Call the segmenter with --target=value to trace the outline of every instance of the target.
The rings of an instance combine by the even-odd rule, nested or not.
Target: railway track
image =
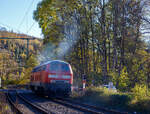
[[[25,102],[33,107],[39,111],[43,114],[53,114],[53,112],[44,108],[39,105],[35,103],[33,103],[27,99],[22,95],[17,92],[17,96],[23,100]]]
[[[22,97],[23,95],[24,97],[32,102],[35,102],[35,104],[45,108],[45,109],[50,110],[50,109],[53,110],[54,113],[56,114],[60,114],[64,113],[69,114],[73,113],[74,114],[83,114],[85,111],[84,112],[80,109],[76,109],[65,105],[63,104],[58,103],[52,100],[48,99],[44,97],[40,97],[35,94],[31,93],[31,94],[26,93],[28,94],[24,93],[20,93]]]
[[[48,101],[51,101],[60,105],[66,106],[66,108],[69,108],[81,111],[81,113],[85,113],[90,114],[88,113],[92,114],[90,113],[95,114],[103,114],[103,112],[102,111],[98,111],[94,109],[92,109],[88,107],[82,106],[78,104],[79,105],[69,102],[71,103],[64,101],[66,100],[55,98],[44,97],[45,100],[46,98],[46,101],[44,102],[50,102],[46,104],[47,105],[51,103],[51,102]],[[39,98],[42,99],[44,98],[42,97],[36,96],[34,96],[34,99],[37,97],[38,100]],[[28,97],[24,94],[20,95],[21,97],[24,96]],[[42,108],[42,105],[45,103],[42,104],[41,105]],[[41,102],[40,100],[39,102]]]
[[[72,108],[83,112],[86,113],[102,114],[106,113],[104,114],[129,114],[126,112],[121,112],[114,110],[103,108],[90,105],[81,103],[68,99],[60,97],[49,97],[51,98],[47,97],[43,97],[45,98],[46,98],[46,99],[59,104]]]
[[[101,110],[96,110],[89,107],[86,107],[78,103],[79,104],[72,103],[74,102],[69,102],[61,98],[50,98],[51,101],[52,99],[52,101],[66,106],[69,107],[79,110],[85,113],[99,114],[103,114],[105,113]]]
[[[18,114],[22,114],[22,113],[18,108],[12,99],[8,91],[6,94],[7,99],[11,106],[14,112]]]
[[[56,97],[58,98],[52,99],[56,102],[63,103],[69,106],[71,103],[71,106],[77,108],[75,107],[79,107],[78,106],[83,108],[81,109],[90,112],[88,113],[93,113],[98,114],[103,113],[118,114],[129,114],[126,112],[120,112],[118,111],[105,108],[99,107],[94,106],[82,103],[80,103],[76,101],[69,99],[60,97]]]
[[[18,98],[22,100],[27,104],[31,106],[33,108],[39,112],[43,114],[48,114],[53,113],[57,114],[64,113],[71,113],[73,112],[74,114],[78,113],[80,114],[84,113],[103,114],[128,114],[125,112],[121,112],[104,108],[93,106],[86,104],[80,103],[76,101],[67,98],[57,97],[40,97],[35,94],[26,92],[22,92],[20,93],[16,91],[16,96],[18,96]],[[11,101],[11,105],[12,103],[14,108],[15,107],[17,109],[15,109],[17,113],[22,114],[22,112],[18,109],[14,103],[13,105],[13,101]],[[11,99],[8,92],[7,97],[9,99]],[[72,110],[76,110],[77,111],[72,111]],[[53,108],[54,107],[56,108]],[[71,111],[68,111],[69,110]]]
[[[38,105],[33,103],[26,99],[22,96],[20,94],[19,95],[17,91],[14,91],[16,95],[16,96],[11,95],[9,91],[6,95],[7,95],[7,98],[13,109],[15,113],[20,114],[27,113],[22,111],[21,110],[19,106],[18,108],[18,106],[15,102],[14,98],[12,97],[16,97],[20,99],[17,100],[22,100],[23,102],[27,104],[28,107],[25,108],[29,108],[27,109],[23,109],[25,110],[29,110],[29,109],[31,110],[32,108],[33,113],[49,114],[53,114],[53,112],[51,112]],[[29,107],[30,105],[30,108]]]

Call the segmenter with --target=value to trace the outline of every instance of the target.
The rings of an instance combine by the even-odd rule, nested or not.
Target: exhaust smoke
[[[55,44],[51,43],[46,44],[41,52],[38,53],[37,59],[39,63],[50,60],[53,60],[58,59],[63,60],[65,55],[66,55],[70,52],[71,52],[72,47],[75,45],[79,38],[79,24],[78,24],[76,19],[74,18],[72,18],[71,22],[66,22],[64,26],[64,35],[63,35],[64,37],[62,41],[61,41],[57,47]]]

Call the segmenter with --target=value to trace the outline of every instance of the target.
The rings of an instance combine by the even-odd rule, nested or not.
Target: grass
[[[98,106],[106,108],[113,109],[120,111],[132,113],[134,112],[145,113],[150,113],[150,99],[149,97],[145,97],[140,99],[136,99],[134,93],[126,93],[110,91],[107,89],[99,87],[90,87],[86,89],[84,93],[80,94],[79,94],[76,92],[74,92],[72,98],[81,102],[87,103],[89,104]]]

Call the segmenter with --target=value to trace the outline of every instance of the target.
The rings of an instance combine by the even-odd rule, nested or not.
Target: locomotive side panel
[[[31,89],[36,92],[47,94],[56,93],[64,93],[68,94],[71,93],[71,89],[73,81],[73,73],[70,64],[67,63],[62,61],[56,60],[52,61],[49,62],[49,63],[42,65],[39,66],[34,68],[31,74]]]

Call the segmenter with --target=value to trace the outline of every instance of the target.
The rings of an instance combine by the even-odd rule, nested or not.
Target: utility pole
[[[1,76],[0,79],[0,89],[2,87],[1,84]]]
[[[29,56],[29,39],[27,39],[27,60]]]

